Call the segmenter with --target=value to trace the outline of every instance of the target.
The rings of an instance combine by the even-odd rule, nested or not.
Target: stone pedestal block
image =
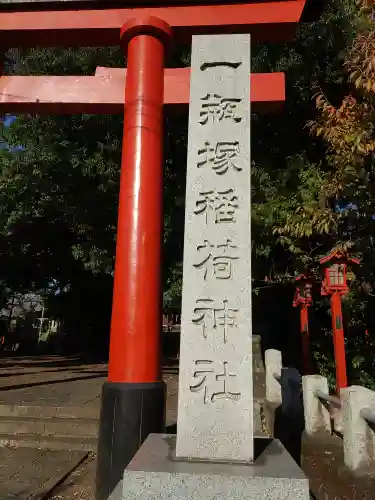
[[[169,435],[151,434],[147,439],[124,472],[122,500],[256,500],[309,500],[309,487],[307,479],[279,441],[265,438],[255,439],[254,447],[256,459],[253,464],[210,463],[206,462],[179,461],[175,460],[175,436]]]

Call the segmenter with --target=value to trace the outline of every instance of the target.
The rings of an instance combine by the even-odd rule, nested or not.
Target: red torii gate
[[[0,111],[11,113],[31,113],[67,115],[84,113],[91,114],[117,114],[123,112],[126,69],[98,67],[94,76],[3,76],[0,80]],[[259,73],[250,75],[252,110],[277,110],[285,100],[285,73],[275,73],[263,74]],[[189,103],[190,83],[190,68],[166,68],[164,72],[164,108],[172,112],[185,112]]]
[[[193,34],[214,33],[251,33],[253,40],[291,40],[303,15],[317,12],[318,0],[252,1],[223,4],[220,0],[203,5],[203,0],[122,0],[112,1],[36,0],[26,3],[15,0],[5,3],[0,2],[0,47],[104,46],[121,44],[127,54],[126,85],[124,69],[98,69],[96,77],[29,77],[5,76],[0,79],[0,112],[86,113],[115,113],[124,107],[124,129],[119,201],[116,256],[108,380],[103,387],[98,451],[97,500],[105,500],[121,478],[125,467],[149,433],[164,431],[165,390],[161,378],[160,360],[161,302],[161,253],[163,224],[162,209],[163,187],[163,105],[183,105],[188,103],[189,69],[164,70],[165,47],[169,40],[186,43]],[[284,74],[251,75],[251,100],[258,105],[283,102],[285,94]]]

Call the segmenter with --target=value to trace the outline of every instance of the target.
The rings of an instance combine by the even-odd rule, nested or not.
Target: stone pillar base
[[[151,432],[164,432],[165,398],[165,386],[163,382],[147,383],[113,383],[107,382],[103,384],[101,403],[100,425],[98,443],[98,449],[96,483],[96,500],[107,500],[121,479],[124,469],[134,456],[143,442]]]
[[[178,461],[174,460],[175,436],[169,435],[151,434],[144,443],[124,472],[121,497],[119,487],[117,491],[118,498],[112,500],[160,500],[164,499],[193,500],[216,500],[220,498],[235,500],[309,500],[309,487],[308,480],[278,440],[263,438],[255,438],[256,461],[252,464],[208,463],[204,462]]]

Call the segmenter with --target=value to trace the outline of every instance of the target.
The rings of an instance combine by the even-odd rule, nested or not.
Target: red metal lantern
[[[320,260],[320,264],[326,267],[324,269],[325,276],[322,284],[321,295],[331,295],[331,309],[334,350],[336,369],[336,389],[339,394],[341,389],[347,387],[346,359],[345,352],[345,344],[341,303],[341,296],[346,294],[349,290],[347,283],[347,268],[348,264],[360,264],[359,260],[349,256],[341,249],[335,249],[328,255]]]
[[[302,274],[295,279],[297,285],[293,303],[293,306],[296,307],[303,305],[309,306],[312,305],[312,278],[306,275]]]
[[[328,255],[320,260],[320,264],[324,266],[324,272],[325,276],[322,285],[321,295],[330,295],[337,291],[341,295],[348,293],[347,276],[347,265],[351,263],[358,264],[361,262],[357,259],[349,256],[341,249],[335,249]]]
[[[312,305],[312,277],[302,274],[296,278],[296,289],[293,304],[294,307],[300,307],[300,324],[302,348],[303,367],[305,375],[311,373],[311,360],[309,342],[308,307]]]

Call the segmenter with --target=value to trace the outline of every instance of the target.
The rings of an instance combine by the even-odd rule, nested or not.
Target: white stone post
[[[329,390],[327,378],[319,375],[308,375],[302,377],[303,402],[304,408],[305,430],[307,434],[313,434],[317,432],[327,432],[331,433],[331,427],[330,414],[328,409],[314,393],[318,390],[325,394],[329,394]]]
[[[265,360],[266,382],[266,400],[271,403],[278,404],[282,404],[281,370],[282,372],[282,354],[280,351],[273,349],[269,349],[265,351]]]
[[[343,400],[342,418],[343,430],[344,456],[344,460],[347,467],[354,471],[365,471],[369,468],[375,466],[375,433],[373,428],[366,421],[361,414],[362,409],[368,409],[375,415],[375,392],[361,386],[351,386],[345,392],[345,396]]]
[[[192,45],[185,225],[178,417],[178,430],[176,446],[176,458],[213,461],[236,461],[251,462],[253,458],[253,389],[251,291],[251,174],[250,147],[250,35],[193,35]]]

